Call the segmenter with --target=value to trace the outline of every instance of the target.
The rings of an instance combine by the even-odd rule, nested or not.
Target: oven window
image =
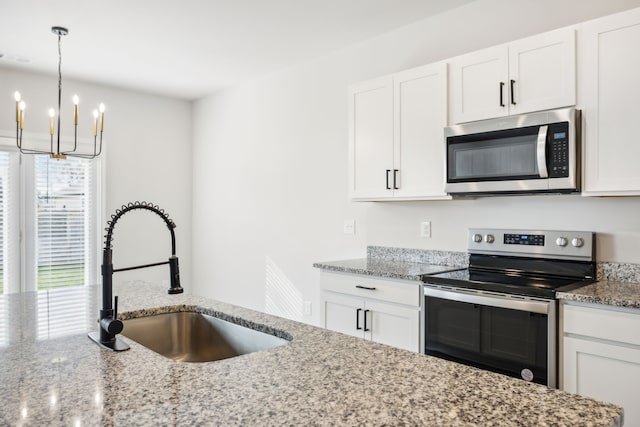
[[[463,182],[514,179],[532,179],[539,178],[536,151],[537,153],[537,144],[538,126],[517,129],[491,132],[447,138],[447,166],[448,182]]]
[[[494,371],[520,378],[523,369],[529,369],[533,374],[533,381],[542,384],[547,384],[547,316],[539,314],[510,309],[494,307],[450,300],[427,296],[425,300],[425,353]]]

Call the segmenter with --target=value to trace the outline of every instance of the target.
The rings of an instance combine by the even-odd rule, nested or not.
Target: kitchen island
[[[97,329],[99,287],[92,286],[0,297],[0,425],[342,425],[555,426],[616,426],[622,424],[623,412],[619,407],[493,373],[355,338],[312,326],[207,299],[186,295],[168,295],[162,287],[142,282],[133,282],[115,287],[114,294],[119,295],[121,319],[164,312],[196,310],[213,314],[290,339],[291,343],[276,348],[209,363],[181,363],[172,361],[124,337],[132,349],[117,353],[100,349],[85,333]]]

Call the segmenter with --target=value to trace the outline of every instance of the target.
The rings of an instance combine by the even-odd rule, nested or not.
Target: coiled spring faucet
[[[178,259],[176,255],[176,246],[174,229],[176,225],[162,209],[152,203],[135,201],[127,204],[116,210],[115,214],[111,215],[111,219],[107,224],[105,239],[105,245],[103,249],[102,280],[102,308],[100,312],[100,331],[88,333],[91,339],[104,348],[115,351],[121,351],[129,349],[128,344],[116,337],[123,329],[123,322],[117,318],[118,296],[115,297],[115,304],[113,304],[112,277],[114,272],[131,270],[169,264],[170,270],[170,283],[169,294],[176,294],[184,292],[180,284]],[[164,220],[171,235],[171,256],[168,261],[117,269],[113,269],[111,244],[114,226],[125,213],[138,209],[147,210],[157,214]]]

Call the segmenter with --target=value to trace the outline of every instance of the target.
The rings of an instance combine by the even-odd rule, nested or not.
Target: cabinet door
[[[508,51],[506,46],[498,46],[458,57],[452,59],[450,63],[450,82],[451,86],[450,101],[450,116],[452,124],[505,116],[508,115]]]
[[[324,324],[325,328],[331,330],[353,336],[364,338],[363,316],[364,306],[364,301],[361,299],[331,292],[325,292],[323,305],[324,313]]]
[[[394,156],[397,181],[394,196],[398,198],[440,199],[448,198],[444,190],[444,181],[445,177],[444,166],[445,161],[443,128],[447,125],[447,66],[445,62],[404,71],[393,76],[394,86]]]
[[[640,81],[637,74],[640,67],[640,8],[584,23],[582,27],[581,48],[581,76],[580,95],[584,124],[583,142],[585,157],[584,190],[587,195],[640,195],[640,169],[637,164],[640,156],[638,108],[640,97]]]
[[[624,410],[625,425],[634,426],[640,425],[640,407],[637,400],[640,395],[640,349],[626,346],[572,337],[565,337],[563,341],[564,358],[563,363],[563,378],[564,390],[622,406]]]
[[[350,194],[351,198],[374,199],[392,198],[393,193],[393,84],[391,76],[355,85],[349,88],[349,150]]]
[[[509,45],[509,94],[508,101],[510,114],[518,114],[575,105],[576,101],[576,51],[575,30],[573,27],[550,32],[537,36],[524,39]]]
[[[368,331],[365,332],[365,337],[377,342],[412,351],[419,352],[420,339],[419,334],[420,312],[418,307],[408,307],[371,300],[365,300],[365,306],[366,324]]]

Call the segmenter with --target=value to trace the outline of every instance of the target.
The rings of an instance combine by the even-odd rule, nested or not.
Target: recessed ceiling
[[[111,0],[107,1],[79,0],[50,1],[32,0],[1,0],[0,27],[0,66],[54,74],[57,70],[57,37],[50,32],[52,25],[69,28],[69,35],[62,39],[63,77],[69,77],[187,99],[195,99],[247,79],[273,72],[284,67],[310,59],[470,2],[473,0],[138,0]]]

